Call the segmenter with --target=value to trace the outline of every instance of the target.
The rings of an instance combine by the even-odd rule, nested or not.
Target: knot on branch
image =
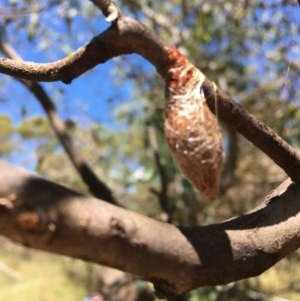
[[[16,218],[16,224],[22,229],[26,231],[35,231],[40,230],[41,224],[42,226],[42,222],[41,218],[37,212],[29,211],[25,211],[27,212],[22,212],[17,215]]]
[[[115,235],[125,238],[124,237],[128,236],[127,235],[127,231],[126,231],[124,223],[120,220],[114,217],[112,217],[110,222],[110,226],[112,234]]]
[[[16,214],[15,221],[16,223],[19,228],[27,232],[35,232],[35,233],[39,232],[48,231],[51,233],[55,231],[56,227],[53,222],[50,222],[45,212],[44,212],[40,210],[33,211],[35,210],[29,210],[25,211],[19,212]]]

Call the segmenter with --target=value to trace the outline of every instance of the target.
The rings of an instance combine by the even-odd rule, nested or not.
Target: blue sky
[[[119,126],[114,121],[111,115],[114,108],[120,103],[126,102],[131,96],[134,89],[134,82],[129,79],[124,79],[116,73],[116,61],[123,58],[115,58],[92,69],[73,81],[70,85],[66,85],[60,82],[48,83],[41,83],[48,93],[55,101],[59,114],[63,119],[68,118],[83,122],[92,121],[103,123],[113,128]],[[110,26],[104,19],[100,12],[95,8],[95,15],[88,20],[80,14],[80,9],[73,19],[71,31],[66,25],[63,19],[57,18],[57,14],[61,14],[56,7],[47,11],[42,17],[50,21],[46,24],[37,24],[36,30],[38,34],[45,33],[44,39],[37,39],[30,43],[28,42],[27,33],[30,21],[24,21],[27,27],[15,29],[11,26],[6,27],[7,33],[6,37],[8,41],[25,61],[42,62],[49,62],[57,60],[87,43],[96,35],[102,32]],[[38,102],[27,89],[15,80],[6,76],[0,74],[0,81],[5,80],[5,87],[0,94],[0,114],[10,114],[15,123],[19,123],[22,119],[23,108],[26,108],[27,117],[44,114]],[[153,70],[150,64],[136,55],[131,55],[130,60],[139,62],[144,68]],[[0,25],[1,23],[1,0],[0,1]],[[76,33],[75,38],[72,33]]]

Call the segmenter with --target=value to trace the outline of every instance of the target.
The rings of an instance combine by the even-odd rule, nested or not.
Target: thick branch
[[[117,204],[117,201],[114,199],[112,191],[107,187],[105,183],[99,180],[98,178],[83,159],[81,155],[78,151],[64,123],[60,118],[56,111],[55,105],[41,85],[38,83],[23,79],[18,79],[35,97],[40,103],[47,115],[51,126],[59,139],[69,158],[75,168],[81,177],[84,183],[88,186],[90,191],[95,197],[103,199],[113,204]],[[6,43],[0,40],[0,51],[12,59],[22,61],[21,57]]]
[[[222,284],[240,279],[258,275],[273,265],[288,254],[300,247],[300,186],[287,180],[272,193],[258,208],[244,215],[219,224],[189,228],[182,228],[156,221],[96,199],[89,198],[4,163],[0,161],[0,224],[1,234],[29,247],[83,259],[117,268],[154,282],[157,291],[163,295],[178,295],[200,286]]]

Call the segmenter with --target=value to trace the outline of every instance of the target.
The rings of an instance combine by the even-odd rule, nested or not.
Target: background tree
[[[105,186],[113,188],[114,198],[130,209],[178,224],[188,226],[212,223],[246,211],[286,177],[266,156],[256,149],[230,127],[223,125],[224,141],[226,148],[226,162],[222,178],[220,198],[213,204],[207,204],[177,170],[165,146],[162,127],[164,106],[163,83],[153,72],[153,68],[139,58],[121,57],[111,68],[116,68],[113,76],[117,84],[122,83],[130,87],[106,93],[107,100],[114,99],[102,110],[112,109],[111,120],[105,125],[96,124],[90,117],[82,116],[82,107],[76,112],[73,95],[68,95],[69,91],[86,91],[82,88],[83,82],[76,87],[76,81],[66,88],[60,84],[47,86],[60,110],[67,104],[73,114],[65,117],[65,123],[76,139],[73,148],[77,146],[88,163],[84,166],[93,166],[100,179],[105,179]],[[144,1],[127,1],[121,9],[155,30],[157,35],[174,44],[190,58],[192,62],[221,88],[232,95],[238,95],[239,102],[281,135],[297,149],[299,143],[296,129],[299,121],[297,102],[299,95],[297,88],[299,68],[296,60],[299,40],[296,20],[299,9],[296,2],[269,3],[264,1],[240,1],[233,6],[230,1],[219,1],[197,4],[174,1],[166,3]],[[99,32],[99,19],[96,15],[94,7],[87,2],[79,3],[75,1],[67,3],[57,1],[34,4],[25,2],[3,3],[2,49],[5,53],[5,44],[17,45],[17,51],[25,53],[24,60],[35,60],[43,51],[45,62],[59,58],[68,53]],[[5,153],[13,159],[10,145],[25,145],[24,149],[32,149],[37,161],[28,160],[26,165],[35,166],[40,174],[59,182],[87,191],[66,160],[57,141],[42,118],[31,117],[29,103],[20,101],[19,114],[23,121],[19,127],[14,127],[7,117],[3,117],[3,136],[7,140]],[[3,77],[7,91],[12,91],[14,83]],[[3,92],[6,107],[13,101],[7,93]],[[84,92],[79,103],[84,104],[90,95]],[[30,57],[27,53],[25,41],[30,43]],[[83,75],[90,78],[98,76],[95,71],[90,75]],[[12,127],[17,134],[11,140]],[[24,160],[24,156],[17,156],[17,160]],[[123,95],[125,101],[120,100],[120,91]],[[50,46],[55,40],[55,49]],[[16,139],[22,139],[22,143],[17,143]],[[91,147],[94,141],[97,148]],[[99,123],[105,122],[103,116]],[[100,105],[93,103],[93,108]],[[60,19],[53,19],[58,15]]]

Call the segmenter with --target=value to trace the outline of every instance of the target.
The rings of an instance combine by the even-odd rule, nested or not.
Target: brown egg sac
[[[207,105],[202,89],[202,85],[206,77],[182,55],[174,48],[169,48],[169,59],[170,63],[166,73],[166,97],[167,101],[164,128],[167,142],[172,155],[183,173],[196,189],[204,194],[207,198],[212,200],[217,196],[219,184],[220,174],[222,169],[223,159],[222,139],[217,120]]]

